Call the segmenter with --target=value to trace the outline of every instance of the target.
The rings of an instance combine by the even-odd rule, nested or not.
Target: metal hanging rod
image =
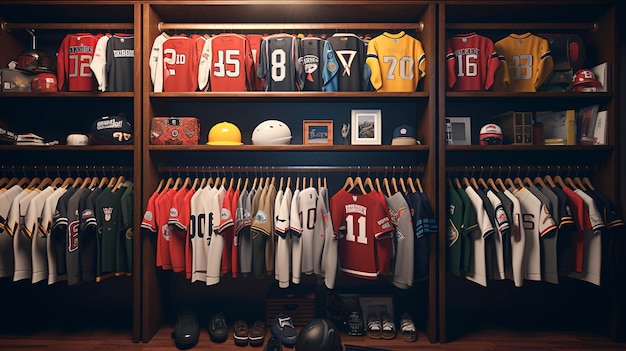
[[[4,31],[9,32],[16,29],[37,29],[60,30],[86,30],[90,29],[109,30],[130,30],[134,29],[134,23],[16,23],[2,22],[0,26]]]
[[[158,166],[158,173],[171,173],[169,174],[202,172],[209,173],[218,173],[227,172],[231,173],[238,172],[296,172],[309,173],[332,172],[342,172],[346,173],[355,172],[359,173],[368,172],[396,172],[400,173],[405,172],[411,173],[416,172],[420,173],[424,170],[422,166],[251,166],[246,166],[242,167],[236,166],[215,166],[211,167],[185,166]]]
[[[523,166],[452,166],[446,167],[446,172],[450,173],[467,174],[492,174],[494,173],[515,175],[514,174],[533,172],[560,173],[574,174],[593,172],[597,170],[595,166],[587,166],[589,165],[582,166],[578,165],[568,166],[536,166],[527,165]]]
[[[157,26],[159,31],[174,30],[212,30],[223,31],[246,30],[279,30],[283,31],[304,30],[345,30],[349,29],[370,30],[376,29],[395,30],[414,30],[417,32],[422,32],[424,28],[424,23],[420,21],[416,23],[169,23],[159,22]]]
[[[542,29],[546,30],[553,29],[582,30],[593,31],[597,31],[599,26],[598,23],[592,23],[450,23],[446,24],[446,29],[465,30],[471,29],[490,30],[531,30]]]
[[[16,165],[8,166],[4,165],[0,167],[0,174],[9,174],[24,173],[26,172],[35,174],[39,172],[55,174],[62,172],[65,173],[114,173],[118,172],[125,173],[130,173],[133,171],[133,167],[121,166],[112,166],[108,165],[104,166],[44,166],[14,166]]]

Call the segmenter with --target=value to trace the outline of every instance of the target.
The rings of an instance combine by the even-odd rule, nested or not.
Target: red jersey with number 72
[[[97,87],[97,82],[92,73],[90,66],[97,42],[103,34],[77,33],[75,34],[69,34],[65,36],[60,45],[57,60],[57,76],[58,86],[60,91],[95,91]]]
[[[334,232],[338,234],[338,252],[341,271],[348,275],[371,280],[377,279],[379,272],[379,259],[376,248],[378,240],[384,237],[393,230],[387,211],[376,196],[371,193],[365,194],[352,194],[342,189],[330,198],[330,206]]]

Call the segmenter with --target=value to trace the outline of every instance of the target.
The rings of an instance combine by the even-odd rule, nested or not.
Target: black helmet
[[[299,331],[295,347],[295,351],[343,351],[343,347],[341,341],[340,332],[329,319],[315,318]]]

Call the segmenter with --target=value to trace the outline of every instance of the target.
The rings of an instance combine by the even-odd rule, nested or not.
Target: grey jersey
[[[390,217],[395,229],[395,246],[396,250],[395,265],[393,275],[393,285],[402,289],[407,289],[413,286],[414,274],[414,245],[415,235],[409,206],[401,192],[396,192],[391,197],[387,197],[386,200],[391,216]]]
[[[541,237],[540,243],[542,262],[542,278],[543,280],[551,283],[558,284],[557,248],[557,229]],[[529,191],[537,197],[549,210],[553,208],[551,201],[537,186],[533,185],[528,187]],[[552,217],[557,221],[556,216],[552,211]]]

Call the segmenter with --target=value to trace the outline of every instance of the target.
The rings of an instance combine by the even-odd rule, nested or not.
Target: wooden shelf
[[[428,146],[420,145],[412,146],[390,145],[334,145],[330,146],[320,145],[276,145],[270,146],[248,145],[221,146],[207,145],[150,145],[148,150],[156,152],[160,151],[175,152],[209,152],[232,151],[242,152],[255,151],[274,151],[278,152],[283,151],[322,151],[326,152],[339,151],[385,152],[410,151],[420,151],[424,152],[428,151]]]

